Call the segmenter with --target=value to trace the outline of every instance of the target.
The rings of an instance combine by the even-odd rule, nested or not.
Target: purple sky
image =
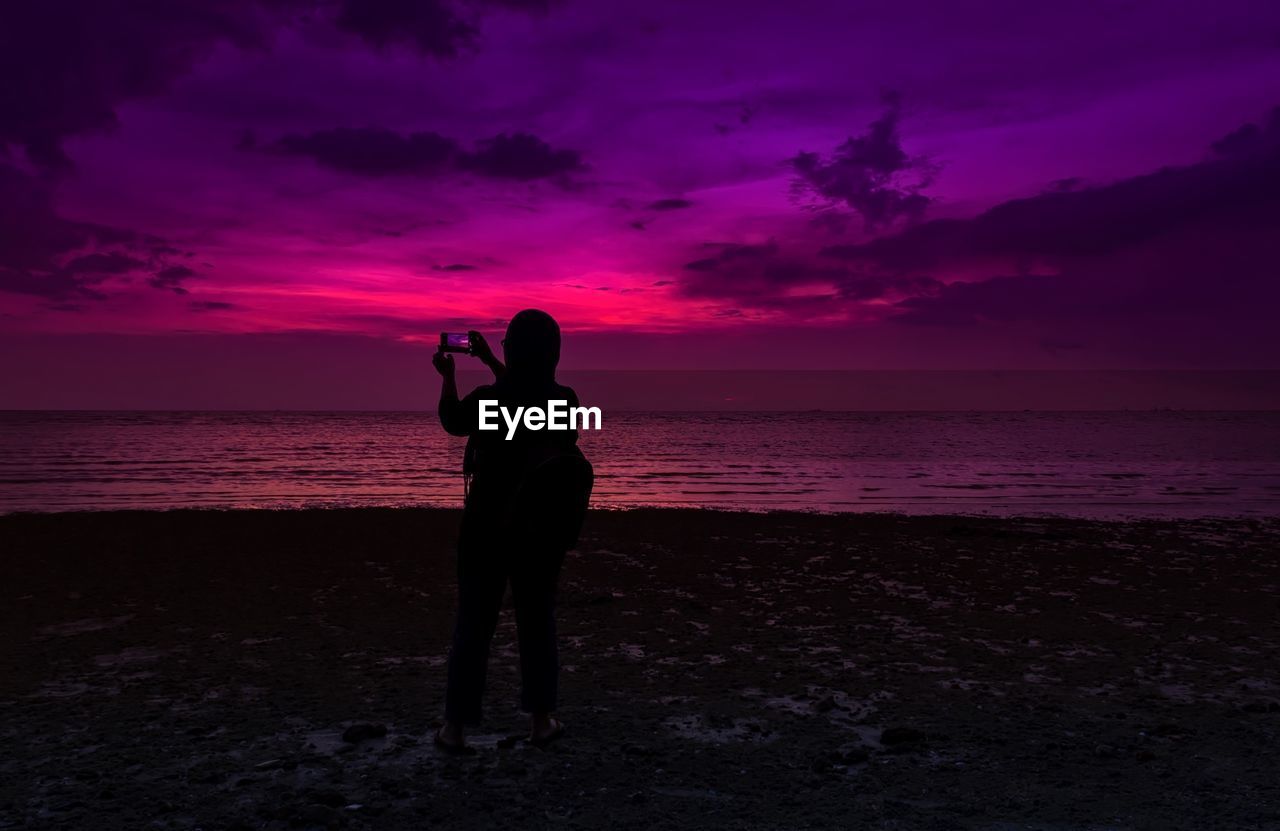
[[[1280,282],[1280,7],[1249,3],[649,2],[200,0],[174,3],[65,1],[0,7],[0,346],[15,358],[0,373],[0,408],[57,400],[93,407],[104,390],[139,386],[138,400],[154,404],[156,386],[234,371],[248,398],[309,404],[329,362],[377,378],[388,364],[411,368],[443,327],[496,330],[520,307],[543,306],[565,324],[568,369],[757,369],[1280,368],[1274,321]],[[312,354],[320,366],[309,381],[297,369]]]

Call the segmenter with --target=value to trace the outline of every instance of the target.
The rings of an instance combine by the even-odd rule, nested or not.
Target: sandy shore
[[[1140,523],[643,511],[594,514],[567,565],[561,604],[565,741],[546,752],[501,740],[517,730],[514,626],[507,610],[496,640],[486,723],[473,759],[442,759],[431,748],[452,611],[454,511],[352,510],[347,511],[111,513],[0,516],[0,828],[238,828],[617,827],[1079,829],[1280,828],[1280,522]],[[361,723],[384,726],[386,735],[344,743],[343,732]]]

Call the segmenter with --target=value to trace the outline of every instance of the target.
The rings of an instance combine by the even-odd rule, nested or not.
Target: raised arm
[[[450,354],[438,351],[433,356],[432,361],[433,365],[442,377],[441,395],[438,407],[438,414],[441,424],[448,433],[459,436],[467,436],[471,429],[465,414],[465,408],[459,399],[456,380],[454,359]]]
[[[496,378],[501,378],[505,373],[506,369],[504,364],[497,359],[487,341],[481,333],[473,330],[468,332],[471,345],[471,354],[481,360],[493,373]]]

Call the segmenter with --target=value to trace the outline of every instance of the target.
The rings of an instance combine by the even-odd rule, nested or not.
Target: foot
[[[529,742],[538,747],[545,747],[563,736],[565,732],[565,725],[550,715],[535,715],[531,720],[531,728]]]
[[[456,756],[472,755],[477,751],[465,743],[465,739],[461,725],[452,722],[446,721],[442,727],[435,733],[433,742],[436,747],[448,754]]]

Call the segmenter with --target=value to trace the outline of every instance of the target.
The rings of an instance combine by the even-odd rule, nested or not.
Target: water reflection
[[[727,508],[934,512],[1053,513],[1100,517],[1247,514],[1276,514],[1280,504],[1280,413],[1119,412],[1115,413],[606,413],[603,431],[582,433],[582,443],[598,469],[594,503],[602,506],[673,505]],[[362,505],[458,505],[462,488],[457,470],[461,440],[442,435],[430,413],[10,413],[0,414],[0,511],[208,506],[271,507]]]

